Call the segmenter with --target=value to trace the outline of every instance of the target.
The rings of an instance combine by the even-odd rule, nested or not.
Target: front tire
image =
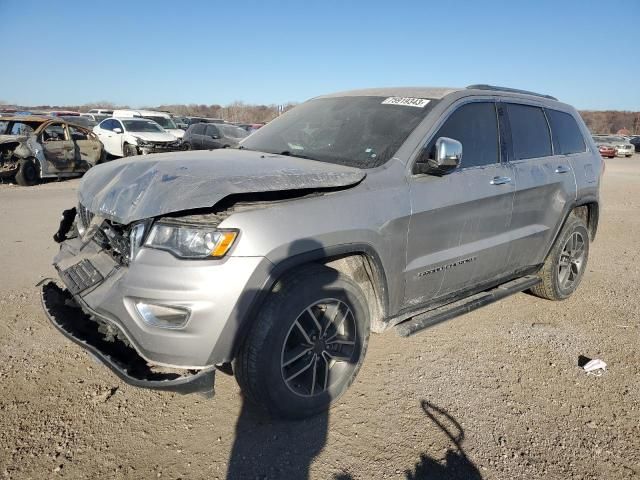
[[[578,287],[582,279],[587,266],[589,250],[589,234],[584,221],[571,213],[559,234],[539,274],[541,282],[530,290],[533,294],[542,298],[556,301],[568,298]]]
[[[125,143],[123,146],[123,157],[127,157],[134,156],[138,155],[137,149],[135,146],[128,144]]]
[[[40,180],[40,175],[39,171],[34,159],[28,158],[19,160],[19,166],[18,171],[15,176],[16,181],[18,185],[25,186],[32,186],[37,184]]]
[[[368,341],[370,318],[364,294],[354,281],[334,270],[320,265],[310,265],[285,276],[277,282],[262,306],[237,356],[234,366],[236,378],[247,399],[274,416],[284,418],[305,418],[326,410],[344,393],[354,380],[364,359]]]

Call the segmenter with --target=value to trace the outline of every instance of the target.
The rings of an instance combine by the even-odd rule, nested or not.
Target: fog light
[[[182,328],[187,322],[190,315],[190,310],[183,307],[179,307],[162,305],[147,303],[140,301],[135,301],[135,307],[138,313],[147,324],[164,328]]]

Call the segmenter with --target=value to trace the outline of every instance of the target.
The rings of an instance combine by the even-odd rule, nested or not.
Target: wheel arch
[[[372,331],[382,331],[382,320],[386,317],[388,310],[388,288],[386,274],[380,257],[376,251],[371,245],[364,243],[352,243],[320,248],[289,257],[274,266],[270,274],[269,284],[262,289],[265,294],[269,292],[277,281],[292,270],[303,267],[307,264],[321,264],[333,269],[349,277],[357,283],[363,291],[370,309]]]
[[[270,267],[266,279],[250,304],[239,311],[237,306],[233,316],[238,320],[234,323],[231,343],[225,347],[219,345],[224,351],[216,349],[212,353],[219,360],[222,356],[227,363],[235,358],[242,343],[255,319],[260,308],[278,280],[293,270],[309,265],[317,264],[324,265],[348,276],[356,282],[364,292],[370,311],[370,320],[371,330],[375,332],[381,332],[384,326],[383,320],[386,316],[388,311],[388,294],[387,279],[380,257],[372,246],[365,244],[345,244],[309,251],[289,257]]]
[[[567,209],[563,219],[559,224],[551,242],[547,247],[547,250],[544,258],[546,259],[553,247],[568,218],[573,214],[577,216],[583,220],[587,226],[590,241],[594,240],[596,235],[599,221],[599,202],[597,197],[593,196],[589,196],[580,199],[576,202],[570,205]]]

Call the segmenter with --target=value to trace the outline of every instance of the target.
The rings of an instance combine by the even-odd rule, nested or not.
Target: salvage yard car
[[[248,135],[247,131],[234,125],[209,123],[197,123],[190,126],[182,140],[184,150],[192,150],[226,148],[230,148],[238,146],[239,142]]]
[[[80,126],[71,124],[59,118],[32,116],[14,116],[0,118],[0,179],[14,179],[19,185],[26,186],[34,185],[44,178],[62,178],[80,176],[105,158],[102,144],[94,133]]]
[[[154,121],[141,118],[115,118],[111,117],[104,120],[93,129],[95,133],[103,143],[108,154],[117,157],[124,157],[179,150],[181,146],[180,140],[166,131]]]
[[[130,110],[124,109],[122,110],[114,110],[113,117],[126,118],[143,118],[154,121],[158,124],[165,130],[177,138],[181,139],[185,135],[185,130],[178,128],[170,114],[164,112],[144,110]]]
[[[634,152],[634,145],[629,142],[629,140],[621,136],[607,135],[597,135],[593,136],[596,145],[600,146],[604,145],[613,147],[615,150],[617,156],[631,157]]]
[[[422,88],[388,88],[354,91],[315,98],[297,106],[243,140],[238,149],[185,152],[107,163],[89,171],[78,188],[78,206],[65,211],[56,240],[62,243],[54,262],[61,281],[47,280],[42,285],[43,306],[55,328],[88,350],[127,382],[138,386],[186,392],[212,392],[215,368],[235,375],[247,399],[275,416],[301,418],[325,410],[349,388],[364,359],[370,333],[394,328],[402,337],[525,289],[549,300],[564,300],[575,291],[586,273],[590,242],[595,238],[599,215],[599,188],[603,162],[587,128],[574,108],[549,96],[505,88],[477,85],[460,89]]]

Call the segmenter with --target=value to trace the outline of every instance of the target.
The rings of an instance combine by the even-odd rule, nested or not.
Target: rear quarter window
[[[586,147],[583,136],[573,116],[567,113],[554,110],[546,110],[552,130],[554,143],[554,150],[556,154],[568,154],[584,152]]]
[[[511,131],[511,136],[514,156],[515,160],[519,160],[549,156],[552,155],[551,138],[546,118],[542,108],[528,105],[516,104],[507,104],[507,109]]]

